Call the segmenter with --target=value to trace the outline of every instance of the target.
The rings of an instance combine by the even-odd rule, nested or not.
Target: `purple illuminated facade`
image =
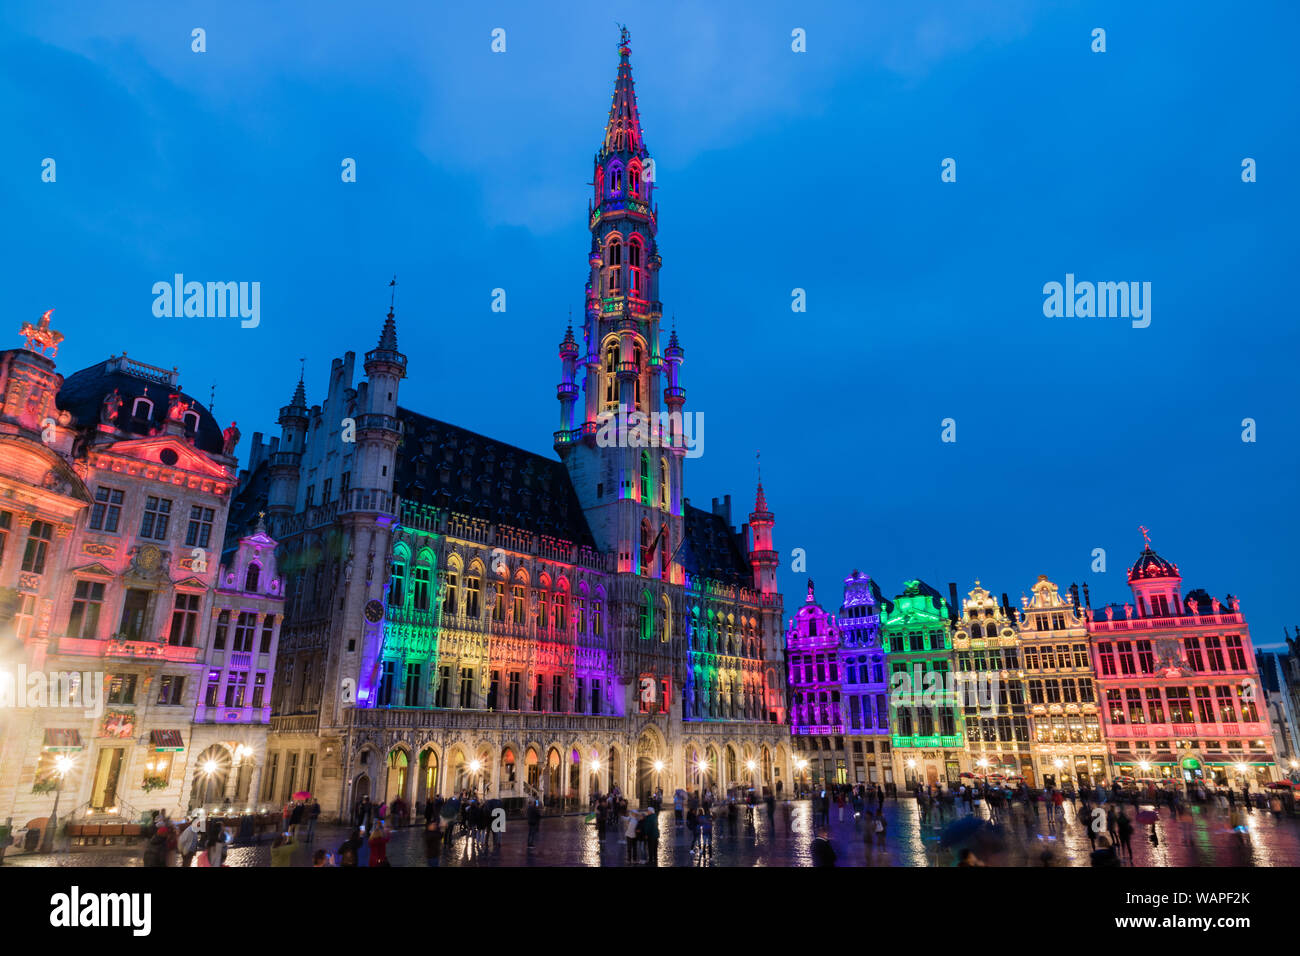
[[[869,577],[856,570],[844,581],[844,596],[838,617],[825,611],[815,601],[813,583],[809,581],[806,601],[791,620],[786,635],[792,737],[802,784],[817,786],[827,783],[892,783],[892,769],[889,758],[888,702],[885,657],[879,638],[880,593]]]

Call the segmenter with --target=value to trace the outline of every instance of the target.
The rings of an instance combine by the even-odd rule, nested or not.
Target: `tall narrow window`
[[[608,247],[607,278],[607,294],[612,297],[621,295],[620,275],[622,260],[621,251],[622,247],[618,240],[613,240]]]
[[[232,651],[248,653],[252,651],[256,619],[256,614],[251,612],[240,612],[236,621]]]
[[[126,591],[119,629],[120,635],[124,638],[130,640],[144,639],[150,592],[142,589],[131,588]]]
[[[140,537],[158,540],[165,540],[168,535],[169,523],[172,500],[147,495],[145,509],[140,530]]]
[[[89,526],[91,530],[101,531],[115,534],[118,530],[123,499],[123,490],[101,486],[96,489],[95,496],[95,502],[92,508]],[[206,547],[206,542],[199,546]]]
[[[222,610],[219,614],[215,629],[213,645],[214,649],[223,650],[225,649],[229,626],[229,618],[230,612],[227,610]]]
[[[471,576],[466,579],[467,600],[466,605],[466,615],[472,619],[480,618],[480,591],[481,579],[476,576]]]
[[[267,614],[263,621],[261,636],[260,651],[261,654],[269,654],[273,643],[275,622],[276,618],[275,614]]]
[[[50,523],[38,520],[32,522],[30,529],[22,563],[22,571],[37,574],[44,574],[48,545],[53,540],[54,528]]]
[[[193,646],[197,629],[200,595],[179,593],[176,596],[169,635],[169,645],[188,647]]]
[[[255,563],[250,563],[246,572],[246,577],[244,590],[251,593],[255,593],[259,590],[261,566]]]
[[[97,633],[99,615],[102,608],[104,589],[104,583],[84,581],[77,581],[67,632],[69,637],[90,639],[95,637]]]
[[[185,543],[187,547],[208,548],[214,517],[214,509],[197,506],[192,506],[187,531]]]
[[[403,608],[405,601],[405,582],[406,564],[401,561],[393,561],[390,581],[388,605],[395,608]]]
[[[666,457],[661,457],[660,464],[659,487],[660,506],[663,508],[669,508],[669,489],[668,466]]]
[[[616,372],[618,357],[617,344],[612,343],[606,347],[604,355],[604,367],[605,385],[604,404],[609,407],[618,406],[618,388]]]
[[[428,567],[418,567],[412,570],[412,592],[414,609],[421,611],[428,611],[430,606],[430,587],[431,573]]]
[[[651,480],[650,459],[648,453],[642,452],[640,459],[640,467],[641,501],[648,504],[652,500],[651,495]]]

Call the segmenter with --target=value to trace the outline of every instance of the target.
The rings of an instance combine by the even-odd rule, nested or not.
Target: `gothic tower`
[[[557,389],[561,410],[561,430],[555,433],[555,447],[568,468],[599,548],[616,554],[617,570],[676,583],[683,581],[673,557],[682,540],[682,473],[686,449],[682,410],[686,395],[679,382],[679,367],[685,355],[674,332],[666,350],[660,348],[659,253],[657,245],[657,209],[654,203],[654,164],[644,143],[631,71],[627,30],[622,31],[619,49],[620,61],[603,141],[594,158],[593,193],[588,209],[591,240],[582,347],[569,329],[559,349],[564,379]],[[582,359],[584,399],[579,409],[576,374]]]

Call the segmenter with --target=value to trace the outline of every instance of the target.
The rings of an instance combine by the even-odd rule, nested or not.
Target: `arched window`
[[[665,523],[661,528],[659,549],[660,571],[662,578],[667,579],[670,577],[670,562],[672,552],[670,542],[670,533],[668,525]]]
[[[659,480],[660,502],[661,507],[665,508],[669,508],[669,471],[666,457],[661,457],[660,462],[660,473]]]
[[[645,288],[643,266],[643,252],[642,245],[635,237],[628,245],[628,264],[630,276],[630,294],[635,297],[643,298],[646,292]]]
[[[651,485],[650,462],[649,454],[646,452],[642,452],[640,459],[641,501],[647,504],[651,502]]]
[[[393,560],[390,582],[388,603],[390,607],[400,608],[404,606],[405,600],[405,584],[406,566],[404,557]]]
[[[607,248],[607,295],[612,296],[617,296],[621,294],[620,272],[622,264],[622,246],[616,237],[611,240]]]
[[[639,344],[634,347],[634,359],[636,374],[634,385],[634,404],[637,409],[642,409],[642,384],[643,362],[643,350]],[[649,501],[650,497],[648,493],[643,496],[643,501]]]
[[[604,363],[605,385],[604,403],[608,406],[618,406],[618,386],[616,372],[618,357],[618,348],[617,343],[611,342],[605,349]]]
[[[139,397],[134,400],[132,411],[132,416],[136,418],[148,419],[152,417],[154,406],[152,401],[144,397]]]
[[[627,191],[632,198],[638,198],[640,195],[640,182],[641,168],[639,164],[635,162],[629,165],[627,172]]]
[[[257,592],[260,580],[260,565],[254,563],[250,563],[247,569],[244,590],[247,592]]]
[[[643,592],[643,597],[638,607],[638,617],[639,635],[641,639],[646,640],[651,638],[653,626],[653,610],[652,599],[649,592]]]
[[[187,431],[197,432],[200,424],[200,418],[197,412],[191,411],[187,411],[183,417],[184,424]]]
[[[622,191],[622,177],[623,171],[620,165],[616,163],[610,166],[608,177],[609,195],[615,197],[621,195]]]
[[[980,638],[982,634],[981,626],[977,623],[975,623],[970,625],[970,636],[973,638]]]

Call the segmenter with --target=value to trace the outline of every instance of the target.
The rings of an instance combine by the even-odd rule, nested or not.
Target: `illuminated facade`
[[[953,635],[958,691],[972,772],[981,777],[998,776],[1003,779],[1018,776],[1028,776],[1031,762],[1029,721],[1026,708],[1023,665],[1016,619],[977,581],[962,604],[962,613]]]
[[[1148,544],[1128,573],[1133,602],[1104,608],[1104,619],[1088,609],[1088,628],[1102,714],[1103,732],[1115,773],[1136,777],[1258,785],[1276,777],[1275,756],[1249,632],[1237,599],[1230,594],[1223,603],[1199,589],[1183,595],[1178,567],[1155,553]]]
[[[1058,586],[1040,574],[1029,596],[1023,598],[1019,633],[1032,722],[1032,769],[1024,775],[1031,785],[1073,787],[1094,785],[1111,777],[1106,747],[1101,735],[1100,711],[1090,653],[1086,620],[1074,594],[1061,595]]]
[[[893,783],[893,770],[890,758],[888,689],[885,656],[880,640],[880,594],[870,577],[855,570],[844,582],[843,602],[838,617],[826,613],[815,601],[810,580],[806,603],[789,622],[786,638],[792,738],[798,759],[796,768],[804,785]]]
[[[179,389],[177,373],[118,355],[64,379],[43,346],[51,338],[47,314],[40,327],[24,326],[28,347],[0,353],[0,439],[5,465],[0,476],[0,582],[11,616],[4,624],[3,670],[55,690],[6,702],[0,766],[0,817],[12,815],[17,826],[46,817],[59,788],[60,817],[133,819],[138,809],[164,807],[181,813],[195,802],[195,777],[202,775],[213,803],[251,788],[264,752],[269,700],[253,707],[254,695],[268,691],[278,632],[278,584],[271,570],[252,594],[219,578],[227,503],[235,484],[236,429],[221,430],[210,411]],[[241,614],[238,642],[252,632],[255,642],[241,658],[213,644],[213,630],[222,614]],[[247,688],[240,705],[214,713],[203,704],[215,674],[215,696],[224,703],[229,685]],[[240,548],[232,555],[247,564],[276,545],[269,536]],[[197,751],[205,751],[213,773],[201,774]]]
[[[537,795],[550,805],[618,787],[632,797],[693,786],[785,788],[791,777],[772,515],[760,481],[748,525],[733,528],[729,495],[706,512],[684,496],[684,464],[691,448],[679,370],[686,354],[674,331],[662,348],[653,164],[644,145],[624,34],[610,114],[594,166],[585,313],[578,337],[570,327],[561,342],[560,429],[552,436],[558,460],[519,449],[402,407],[397,396],[407,369],[392,309],[354,387],[354,353],[335,360],[323,405],[308,408],[303,382],[280,414],[281,436],[258,444],[236,506],[244,521],[266,501],[288,579],[287,623],[275,693],[271,760],[284,767],[313,761],[317,791],[327,814],[345,813],[364,795],[414,804],[471,786],[508,800]],[[264,798],[279,799],[291,786],[283,773],[264,779]]]
[[[892,608],[881,616],[881,637],[887,653],[890,675],[890,729],[895,779],[910,787],[920,784],[956,784],[969,765],[962,711],[958,705],[952,669],[952,626],[947,601],[924,581],[907,581],[904,592],[895,599]]]

